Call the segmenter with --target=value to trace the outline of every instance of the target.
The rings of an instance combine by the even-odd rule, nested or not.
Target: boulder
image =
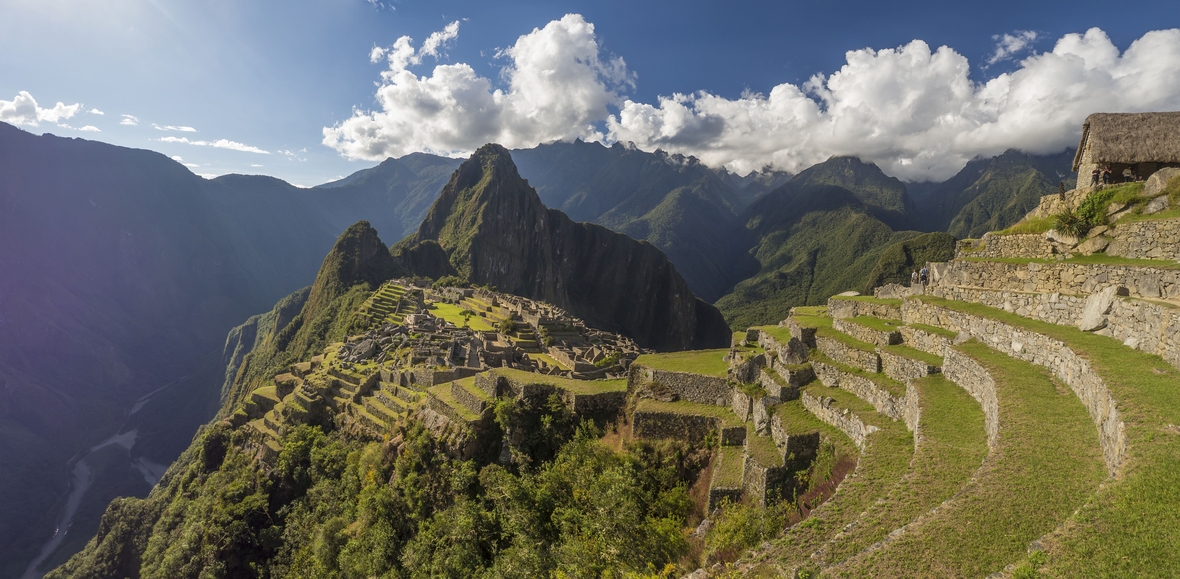
[[[1089,332],[1101,329],[1106,326],[1106,315],[1110,310],[1119,288],[1115,286],[1109,286],[1087,298],[1082,317],[1078,324],[1079,329]]]
[[[1071,247],[1076,246],[1079,242],[1078,238],[1065,234],[1054,229],[1051,229],[1044,234],[1045,239],[1051,242],[1058,243]]]
[[[1087,234],[1086,237],[1091,238],[1096,237],[1103,234],[1108,231],[1109,231],[1110,227],[1106,225],[1101,225],[1093,227]]]
[[[782,356],[782,363],[790,365],[801,364],[807,361],[809,353],[808,347],[798,338],[792,337],[789,341],[784,352],[779,352]]]
[[[1089,255],[1104,251],[1111,241],[1105,237],[1099,236],[1088,239],[1077,246],[1077,251],[1083,255]]]
[[[1146,197],[1151,197],[1157,195],[1164,190],[1170,180],[1180,176],[1180,168],[1169,167],[1157,171],[1150,176],[1146,181],[1142,195]]]
[[[853,297],[861,295],[858,291],[846,291],[839,294],[838,295],[838,296],[845,297]]]
[[[1154,214],[1169,208],[1171,205],[1169,196],[1165,195],[1160,195],[1149,202],[1143,209],[1142,213],[1147,215]]]

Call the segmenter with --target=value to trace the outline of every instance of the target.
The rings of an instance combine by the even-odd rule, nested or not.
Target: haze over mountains
[[[701,165],[691,158],[577,141],[512,151],[495,200],[514,199],[500,210],[500,228],[484,230],[477,251],[447,223],[489,192],[455,171],[463,161],[418,153],[388,160],[335,182],[306,190],[269,177],[229,175],[206,181],[162,154],[49,135],[35,136],[0,122],[0,293],[0,458],[7,466],[0,481],[0,519],[0,577],[19,577],[59,523],[75,458],[117,433],[137,433],[127,446],[108,445],[86,460],[94,483],[82,497],[70,532],[46,560],[46,568],[77,551],[98,526],[98,517],[113,496],[147,493],[151,479],[134,465],[169,464],[216,409],[225,369],[222,350],[227,331],[312,281],[340,232],[367,219],[386,244],[405,238],[400,267],[415,260],[406,253],[417,241],[442,249],[418,262],[455,270],[477,281],[551,300],[592,321],[596,307],[626,308],[619,295],[645,291],[644,286],[602,284],[592,296],[572,297],[576,287],[590,282],[575,273],[613,271],[617,280],[644,271],[665,288],[671,319],[694,320],[667,336],[643,335],[657,320],[641,319],[651,303],[600,318],[659,348],[703,345],[692,338],[697,319],[711,319],[709,333],[720,334],[718,309],[734,327],[779,320],[787,308],[895,276],[950,249],[954,237],[1008,226],[1069,177],[1070,152],[1042,158],[1015,152],[972,162],[949,182],[907,185],[854,158],[835,158],[793,176],[771,170],[742,177]],[[547,231],[499,245],[514,214],[544,225]],[[580,265],[564,270],[558,255],[520,257],[519,249],[558,251]],[[510,275],[484,266],[510,257],[517,261]],[[633,243],[608,229],[648,243]]]

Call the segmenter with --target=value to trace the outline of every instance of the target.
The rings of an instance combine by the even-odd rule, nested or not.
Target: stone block
[[[1091,255],[1105,250],[1110,243],[1110,240],[1105,237],[1100,236],[1090,238],[1081,243],[1077,247],[1077,251],[1083,255]]]
[[[744,422],[748,420],[752,410],[753,401],[751,397],[739,389],[733,388],[732,408],[737,417]]]
[[[1078,323],[1078,328],[1086,332],[1098,330],[1106,326],[1106,315],[1110,310],[1119,289],[1115,286],[1108,286],[1099,292],[1091,295],[1086,301],[1085,307],[1081,318]]]
[[[1151,215],[1162,211],[1168,209],[1171,205],[1169,196],[1165,195],[1160,195],[1149,202],[1143,209],[1143,214]]]
[[[771,408],[782,402],[778,397],[765,396],[753,402],[753,418],[756,432],[768,433],[770,426]]]
[[[1165,189],[1169,181],[1176,177],[1180,177],[1180,168],[1168,167],[1159,170],[1152,174],[1147,180],[1144,185],[1143,196],[1150,197],[1158,194]]]

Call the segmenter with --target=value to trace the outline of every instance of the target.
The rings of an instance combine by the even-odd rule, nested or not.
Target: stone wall
[[[688,373],[653,369],[633,363],[628,375],[628,390],[632,391],[656,381],[666,389],[676,393],[680,400],[722,406],[729,406],[732,400],[731,387],[725,378]]]
[[[881,359],[882,371],[887,377],[900,382],[919,379],[940,371],[940,367],[931,365],[923,361],[894,354],[886,350],[878,348],[877,353]]]
[[[769,499],[782,499],[793,481],[792,472],[785,466],[768,466],[760,464],[754,457],[747,453],[745,457],[745,462],[743,474],[743,489],[745,496],[751,498],[757,506],[765,506]]]
[[[901,342],[901,336],[896,330],[890,331],[884,331],[876,330],[855,322],[844,319],[833,319],[833,328],[858,340],[879,346],[897,344]]]
[[[918,427],[920,408],[916,390],[910,383],[906,383],[906,393],[899,397],[887,391],[876,383],[864,377],[849,373],[821,362],[814,362],[813,366],[817,376],[825,386],[844,390],[853,394],[871,405],[881,414],[893,420],[904,422],[908,430],[913,431]]]
[[[616,414],[622,409],[626,402],[627,391],[604,392],[593,394],[576,394],[563,390],[562,397],[569,408],[576,414],[583,415],[603,414],[608,415]]]
[[[1092,368],[1089,362],[1061,342],[1040,334],[1008,325],[998,321],[924,303],[917,299],[906,301],[903,307],[903,319],[907,322],[921,323],[969,333],[994,349],[1009,356],[1046,367],[1073,390],[1089,412],[1098,429],[1100,441],[1109,473],[1113,476],[1121,465],[1126,453],[1125,427],[1116,401],[1103,381]]]
[[[814,396],[805,391],[801,393],[803,407],[822,421],[842,431],[855,443],[858,448],[862,448],[868,435],[878,430],[876,426],[866,424],[853,412],[844,413],[843,409],[832,406],[833,399],[826,397],[820,397]]]
[[[752,411],[752,407],[753,399],[740,389],[734,388],[732,396],[732,403],[731,407],[736,416],[743,422],[747,421]]]
[[[959,241],[956,245],[955,259],[971,257],[978,258],[999,258],[1004,257],[1027,258],[1051,258],[1057,253],[1054,245],[1041,234],[1021,234],[999,235],[990,231],[978,240],[965,239]]]
[[[1180,270],[1147,267],[1069,263],[1065,262],[1016,264],[1012,263],[965,261],[958,260],[947,263],[933,285],[937,287],[970,287],[999,290],[1086,295],[1097,292],[1109,286],[1126,287],[1131,297],[1180,299]]]
[[[951,346],[951,340],[944,336],[910,326],[902,326],[900,330],[905,344],[916,349],[939,356],[944,356],[945,350]]]
[[[487,408],[487,402],[474,394],[457,382],[452,382],[450,391],[452,396],[461,404],[473,413],[479,415]]]
[[[769,395],[779,398],[784,401],[795,400],[798,396],[799,389],[814,378],[814,373],[809,364],[789,366],[778,364],[773,364],[771,369],[779,377],[776,377],[765,370],[761,371],[758,382]]]
[[[900,319],[900,308],[896,306],[852,299],[845,299],[839,296],[832,296],[827,303],[828,313],[833,318],[840,319],[851,318],[859,316],[868,316],[886,319]]]
[[[1134,299],[1116,298],[1106,316],[1106,326],[1095,333],[1118,339],[1126,345],[1151,354],[1159,355],[1172,366],[1180,369],[1180,309]],[[958,288],[937,288],[930,293],[936,296],[957,301],[977,303],[1015,313],[1021,316],[1060,325],[1075,326],[1083,317],[1087,299],[1082,297],[1055,293],[1049,294]]]
[[[816,328],[804,327],[800,325],[792,318],[788,318],[785,322],[793,338],[797,339],[810,348],[815,348],[815,340]]]
[[[715,430],[718,422],[716,418],[704,416],[667,412],[653,412],[636,410],[632,417],[632,435],[637,438],[656,439],[671,438],[696,444],[704,441],[709,432]]]
[[[973,359],[959,351],[949,347],[944,352],[943,374],[952,382],[965,390],[980,404],[985,420],[985,427],[989,448],[993,448],[997,440],[999,432],[999,411],[996,384],[987,369]]]
[[[880,372],[880,358],[876,353],[849,346],[835,339],[823,337],[816,337],[817,348],[821,353],[835,361],[872,373]]]
[[[780,342],[773,336],[768,333],[760,332],[756,343],[768,352],[773,353],[775,358],[781,363],[790,364],[799,364],[803,363],[807,360],[808,352],[808,347],[801,339],[794,337],[786,343]]]
[[[1107,250],[1106,254],[1131,258],[1180,260],[1180,219],[1164,219],[1160,220],[1149,220],[1118,224],[1113,230],[1114,238]]]

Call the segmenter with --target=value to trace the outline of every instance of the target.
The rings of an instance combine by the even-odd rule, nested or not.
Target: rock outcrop
[[[393,253],[417,273],[425,268],[436,274],[449,270],[478,285],[488,284],[502,291],[552,303],[598,327],[628,335],[642,346],[662,350],[725,347],[732,336],[718,310],[695,297],[667,257],[655,247],[595,225],[573,222],[562,212],[544,207],[535,191],[518,173],[506,148],[492,144],[480,149],[456,171],[428,213],[417,233],[395,246]],[[444,252],[432,252],[434,259],[415,249],[434,240]],[[437,263],[445,252],[447,263]]]

